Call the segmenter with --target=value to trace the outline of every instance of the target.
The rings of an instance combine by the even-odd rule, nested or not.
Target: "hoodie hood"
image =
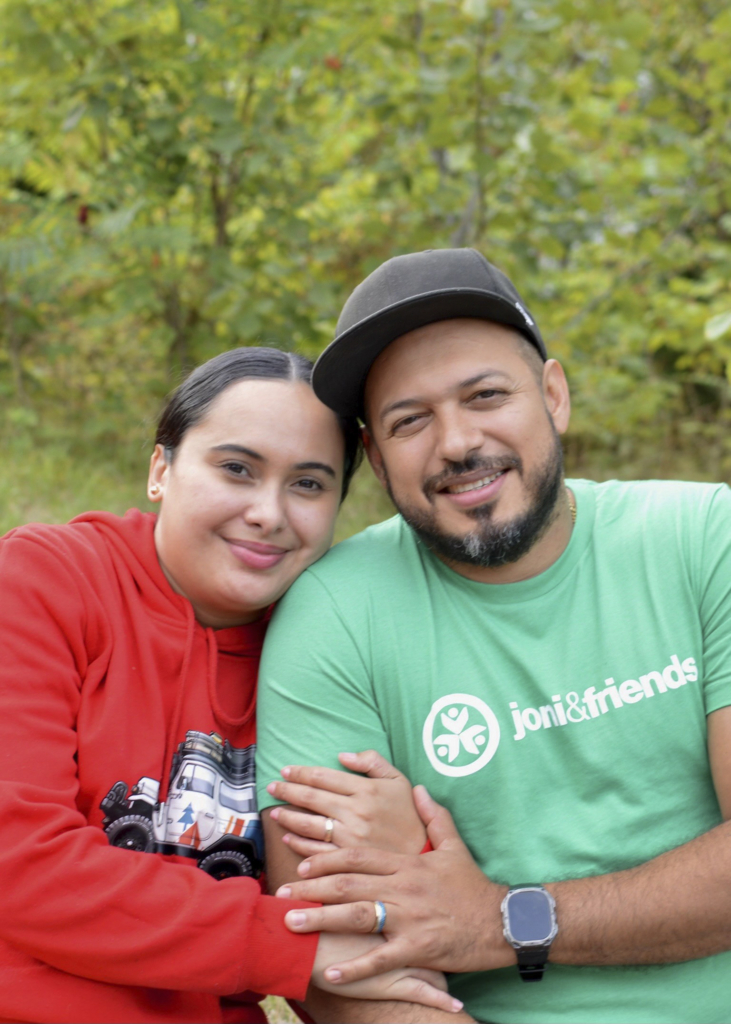
[[[154,542],[154,528],[157,518],[156,514],[143,512],[137,509],[129,509],[122,518],[106,511],[92,511],[84,513],[71,521],[68,525],[87,524],[105,541],[119,566],[125,569],[130,581],[143,601],[148,614],[170,623],[181,623],[187,620],[190,602],[172,589],[159,563]]]
[[[238,654],[259,652],[263,642],[272,609],[268,609],[261,619],[253,623],[216,630],[196,624],[190,600],[174,591],[163,571],[157,556],[154,540],[154,528],[157,518],[156,514],[143,512],[135,508],[127,511],[123,517],[104,511],[86,512],[72,520],[69,525],[88,524],[105,540],[119,567],[123,566],[129,577],[129,582],[143,601],[148,614],[178,628],[185,622],[187,631],[191,614],[196,629],[211,632],[215,638],[218,650]]]

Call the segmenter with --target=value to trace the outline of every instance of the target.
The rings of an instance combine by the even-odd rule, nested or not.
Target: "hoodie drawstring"
[[[181,718],[188,673],[192,659],[192,652],[195,633],[196,621],[192,606],[187,602],[186,611],[187,628],[184,653],[177,690],[176,701],[173,716],[166,736],[165,747],[160,784],[160,792],[159,801],[163,802],[167,797],[170,783],[170,773],[173,756],[177,743],[177,739]]]

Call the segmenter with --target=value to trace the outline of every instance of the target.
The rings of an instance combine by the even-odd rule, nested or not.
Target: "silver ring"
[[[327,817],[325,820],[325,832],[324,841],[327,843],[331,843],[333,840],[334,824],[334,819]]]
[[[374,926],[371,930],[371,933],[379,934],[384,930],[387,914],[385,904],[381,901],[374,901],[374,907],[376,918]]]

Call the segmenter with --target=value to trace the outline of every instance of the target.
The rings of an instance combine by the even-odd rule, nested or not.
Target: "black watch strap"
[[[516,950],[519,974],[523,981],[537,981],[542,979],[545,969],[547,963],[550,945],[520,949]]]

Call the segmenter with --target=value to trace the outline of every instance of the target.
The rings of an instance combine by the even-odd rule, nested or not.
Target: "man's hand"
[[[282,887],[276,894],[336,905],[289,913],[285,919],[292,931],[370,932],[375,921],[374,900],[384,902],[387,913],[384,944],[346,964],[333,965],[324,975],[332,982],[349,982],[411,964],[454,972],[492,969],[516,963],[515,953],[502,936],[500,904],[508,888],[494,884],[482,873],[457,833],[449,813],[431,799],[423,787],[415,787],[414,798],[435,851],[418,857],[358,849],[346,849],[315,855],[300,865],[297,872],[308,879]]]

